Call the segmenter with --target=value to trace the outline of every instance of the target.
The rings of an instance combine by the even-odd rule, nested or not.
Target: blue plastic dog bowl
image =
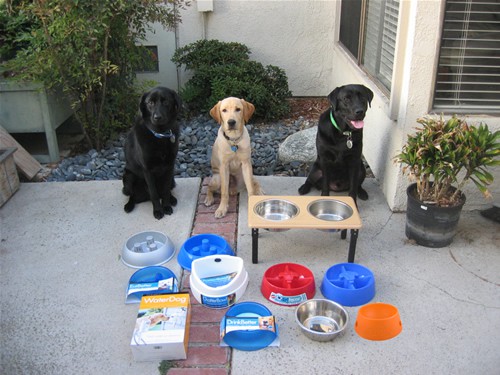
[[[365,304],[372,300],[375,295],[375,279],[371,270],[361,265],[353,263],[342,263],[331,266],[327,271],[321,285],[321,291],[324,297],[345,306],[357,306]]]
[[[214,234],[200,234],[191,237],[187,240],[184,243],[179,251],[177,259],[179,264],[185,269],[189,271],[191,270],[191,265],[192,261],[209,255],[219,255],[224,254],[234,256],[234,252],[226,240],[221,236]]]
[[[161,266],[149,266],[138,270],[130,277],[127,290],[126,303],[139,303],[143,295],[150,294],[164,294],[175,293],[179,292],[177,279],[174,273],[168,268]]]
[[[226,344],[232,348],[244,351],[254,351],[262,349],[270,345],[278,337],[278,328],[275,320],[271,323],[274,324],[274,330],[257,329],[253,330],[246,329],[230,331],[224,334],[223,339]],[[229,308],[221,322],[221,333],[225,332],[226,324],[225,324],[228,318],[250,318],[271,317],[272,315],[271,311],[263,305],[255,302],[242,302],[236,304]]]

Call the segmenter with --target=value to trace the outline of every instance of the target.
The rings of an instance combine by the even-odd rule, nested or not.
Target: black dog
[[[329,94],[328,98],[331,104],[331,108],[321,114],[318,125],[318,130],[316,139],[317,157],[305,182],[298,190],[300,195],[307,194],[313,186],[321,190],[321,196],[328,196],[330,190],[337,192],[349,190],[349,195],[356,201],[356,196],[363,200],[368,199],[368,194],[361,186],[366,176],[366,170],[362,161],[362,143],[364,119],[367,108],[373,98],[373,91],[362,85],[346,85],[337,88]]]
[[[181,100],[177,93],[167,87],[157,87],[143,94],[140,102],[139,113],[136,118],[134,127],[129,131],[125,144],[125,151],[126,163],[123,178],[123,193],[130,198],[123,208],[128,213],[134,209],[136,203],[151,200],[153,205],[153,214],[156,219],[161,219],[165,214],[170,215],[173,211],[172,206],[176,206],[177,200],[170,192],[175,187],[174,174],[174,167],[178,151],[179,127],[177,123],[177,117],[181,108]]]

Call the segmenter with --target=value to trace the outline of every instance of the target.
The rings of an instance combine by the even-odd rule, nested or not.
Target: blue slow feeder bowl
[[[275,331],[258,329],[252,330],[244,329],[227,332],[223,337],[224,342],[232,348],[244,351],[254,351],[262,349],[270,345],[278,337],[278,329],[275,319],[273,323]],[[269,309],[263,305],[255,302],[242,302],[236,304],[229,308],[221,322],[221,333],[225,331],[225,322],[228,317],[239,318],[255,318],[271,316],[273,315]]]
[[[189,271],[191,270],[191,265],[192,261],[209,255],[219,255],[224,254],[234,256],[234,252],[226,240],[221,236],[214,234],[201,234],[190,237],[188,240],[186,240],[179,251],[177,259],[181,267]]]
[[[139,303],[143,295],[150,294],[163,294],[178,293],[178,283],[175,274],[168,268],[161,266],[149,266],[138,270],[130,277],[127,290],[126,303]]]
[[[375,279],[372,271],[365,267],[354,263],[342,263],[331,266],[327,271],[323,279],[320,289],[324,297],[345,306],[357,306],[365,304],[372,300],[375,295]]]

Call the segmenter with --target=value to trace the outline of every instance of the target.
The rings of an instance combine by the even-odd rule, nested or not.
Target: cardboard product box
[[[189,328],[191,315],[190,298],[189,293],[172,293],[174,294],[144,295],[141,300],[135,328],[131,340],[131,348],[133,356],[136,361],[153,361],[187,359],[187,355],[189,335]]]

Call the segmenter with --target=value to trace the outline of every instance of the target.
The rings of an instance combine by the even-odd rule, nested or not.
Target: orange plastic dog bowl
[[[392,305],[384,303],[372,303],[360,307],[355,325],[355,332],[361,337],[365,339],[377,341],[387,340],[396,337],[402,330],[402,325],[398,309]]]

